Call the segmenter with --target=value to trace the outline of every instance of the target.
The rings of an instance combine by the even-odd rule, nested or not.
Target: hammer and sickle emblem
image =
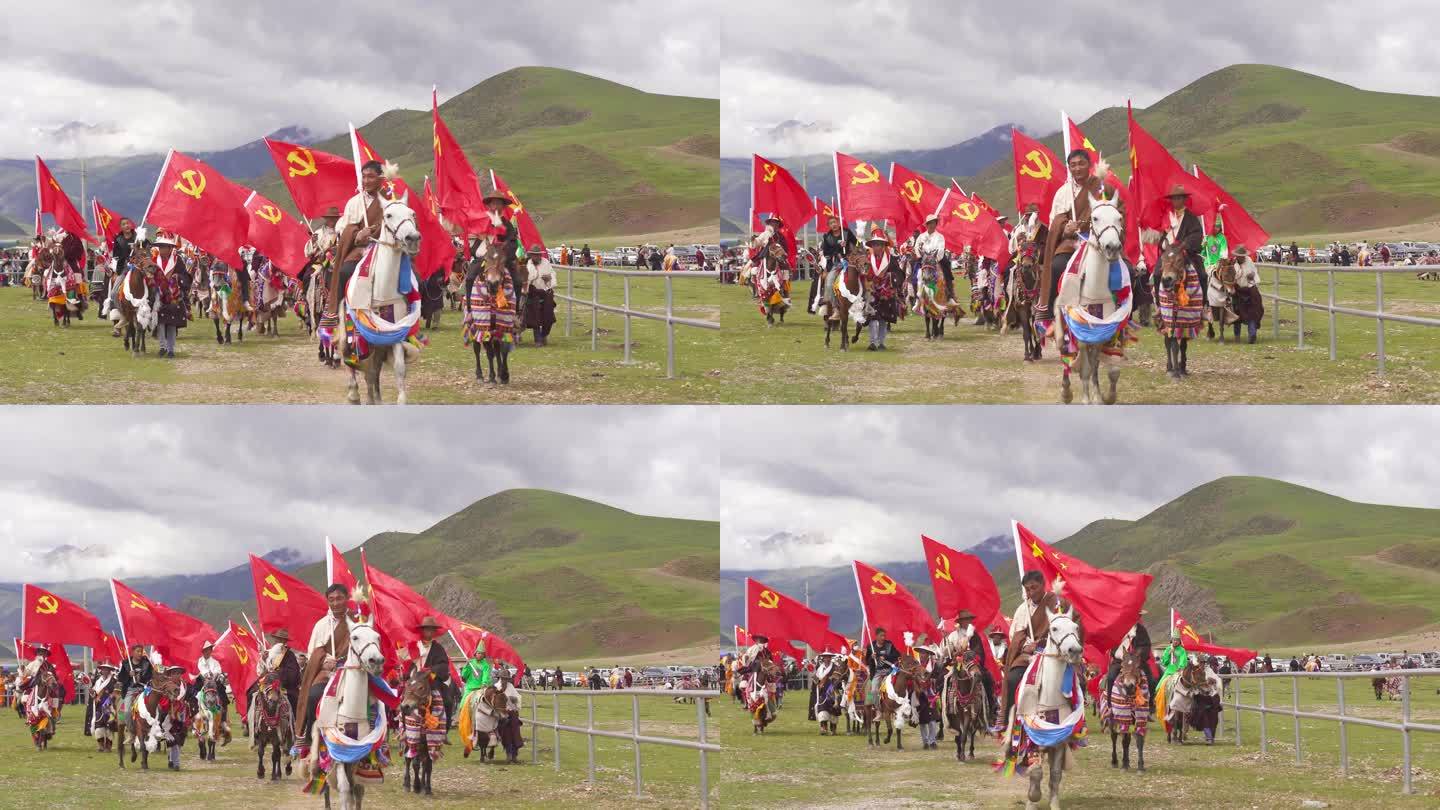
[[[442,154],[442,150],[440,140],[438,136],[438,127],[433,125],[432,126],[432,139],[434,152],[436,156],[440,156]]]
[[[773,183],[777,175],[777,167],[769,163],[764,163],[762,169],[762,181],[766,183]]]
[[[1130,159],[1132,168],[1138,168],[1138,158],[1137,153],[1133,145],[1130,150]]]
[[[266,586],[262,589],[261,593],[265,596],[275,601],[288,601],[288,595],[278,581],[274,574],[269,574],[265,580]],[[276,590],[272,592],[270,588],[272,585]]]
[[[102,209],[100,217],[101,219],[102,229],[107,230],[113,218],[110,211]]]
[[[1022,175],[1045,180],[1051,179],[1053,172],[1053,166],[1048,157],[1038,150],[1032,150],[1026,154],[1026,164],[1019,169],[1019,173]],[[1031,168],[1032,164],[1036,168]]]
[[[139,600],[136,596],[132,595],[130,603],[130,607],[144,610],[148,612],[150,611],[149,606]]]
[[[891,595],[896,593],[897,585],[893,579],[882,573],[877,572],[872,577],[872,584],[870,590],[871,594],[886,595]]]
[[[477,632],[484,633],[484,629],[469,623],[461,622],[460,625],[462,628],[470,630]]]
[[[206,180],[204,174],[198,170],[186,169],[181,172],[182,180],[175,183],[174,188],[198,200],[201,196],[206,186]]]
[[[974,222],[977,218],[980,212],[979,207],[971,202],[964,202],[955,208],[952,213],[956,216],[970,222]]]
[[[54,596],[45,593],[38,598],[36,608],[36,612],[40,614],[53,615],[57,613],[59,607],[58,602]]]
[[[376,159],[373,153],[366,144],[363,148],[367,161]]]
[[[58,191],[61,190],[57,182],[53,176],[49,180],[49,185]]]
[[[942,553],[937,555],[935,558],[936,567],[934,571],[935,576],[948,582],[953,582],[950,571],[950,562],[948,556]]]
[[[317,173],[316,165],[311,151],[302,147],[291,151],[287,154],[286,161],[291,165],[288,169],[288,175],[293,178],[312,175]]]
[[[854,167],[851,181],[851,185],[870,184],[879,182],[880,176],[878,171],[875,167],[862,163]]]
[[[255,214],[273,225],[278,224],[282,215],[280,211],[273,205],[267,204],[256,209]]]
[[[233,650],[234,650],[239,661],[243,665],[248,663],[248,652],[241,646],[237,644],[231,644]]]
[[[242,637],[250,637],[248,632],[244,628],[236,627],[235,630],[236,635]]]
[[[757,599],[757,604],[761,607],[772,609],[778,608],[779,598],[777,594],[769,590],[763,590]]]
[[[918,180],[912,178],[904,183],[903,188],[904,195],[913,203],[919,203],[922,196],[922,189]]]
[[[524,207],[522,201],[513,192],[509,192],[513,202],[509,207],[516,216],[524,212]]]
[[[1201,641],[1197,634],[1192,627],[1187,625],[1182,629],[1181,634],[1197,642]]]

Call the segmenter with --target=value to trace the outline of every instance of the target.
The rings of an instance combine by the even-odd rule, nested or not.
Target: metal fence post
[[[1304,319],[1305,303],[1303,285],[1304,274],[1297,271],[1296,277],[1297,285],[1297,348],[1304,348]]]
[[[598,304],[600,274],[597,271],[592,274],[592,289],[591,310],[592,314],[591,335],[591,347],[592,351],[596,351],[598,344],[598,318],[599,308],[593,305]]]
[[[673,287],[672,278],[668,273],[665,277],[666,309],[667,351],[667,379],[673,379],[675,375],[675,335],[673,319]]]
[[[1326,272],[1328,277],[1328,301],[1329,311],[1328,315],[1329,327],[1329,340],[1330,360],[1334,361],[1337,355],[1336,314],[1334,310],[1335,302],[1335,272],[1331,270]]]
[[[1336,678],[1338,703],[1338,712],[1340,716],[1339,725],[1340,738],[1339,749],[1340,765],[1342,777],[1348,775],[1348,745],[1346,724],[1344,719],[1346,712],[1344,678]]]
[[[1385,376],[1385,332],[1384,322],[1381,316],[1383,312],[1383,273],[1376,271],[1376,315],[1378,376]]]
[[[1266,755],[1268,751],[1267,719],[1266,682],[1267,678],[1258,678],[1260,686],[1260,726],[1261,742],[1260,747],[1262,756]]]
[[[587,782],[595,784],[595,738],[593,734],[587,734],[588,761]],[[587,705],[587,730],[594,731],[594,695],[588,693],[586,697]]]
[[[1298,765],[1301,761],[1301,720],[1299,716],[1299,704],[1298,700],[1299,682],[1298,676],[1292,676],[1292,715],[1294,723],[1295,747],[1296,761]]]
[[[1235,743],[1237,747],[1241,745],[1241,704],[1240,695],[1242,679],[1235,679],[1234,689],[1235,737]]]
[[[567,338],[572,336],[573,310],[574,303],[573,302],[574,291],[573,286],[573,275],[574,271],[573,267],[567,266],[566,283],[566,320],[565,335]]]
[[[708,756],[706,751],[700,750],[699,755],[700,805],[703,810],[708,809]],[[703,745],[707,740],[707,698],[699,697],[695,698],[697,709],[698,741]]]
[[[1409,727],[1411,716],[1411,703],[1410,678],[1402,674],[1401,679],[1402,718],[1402,764],[1404,769],[1402,781],[1402,792],[1408,795],[1413,793],[1412,778],[1411,743],[1411,731]]]
[[[624,293],[624,308],[626,312],[624,319],[624,353],[623,364],[628,365],[632,363],[631,346],[631,334],[632,320],[630,315],[631,305],[630,284],[629,275],[623,277]]]
[[[1275,315],[1273,319],[1274,337],[1277,341],[1280,336],[1280,279],[1281,269],[1277,264],[1274,268]],[[1295,272],[1299,275],[1300,271],[1297,267]]]
[[[557,698],[553,700],[553,721],[554,751],[554,762],[556,771],[560,772],[560,733],[559,729],[560,721],[559,699]]]
[[[642,786],[643,784],[642,773],[641,750],[639,738],[640,730],[639,695],[632,695],[632,734],[634,750],[635,768],[635,794],[638,799],[643,796]]]
[[[532,764],[538,764],[538,747],[537,743],[538,729],[536,722],[538,715],[537,701],[532,694],[531,707],[531,734]]]

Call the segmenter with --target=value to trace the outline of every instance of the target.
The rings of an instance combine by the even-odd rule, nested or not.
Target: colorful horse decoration
[[[1144,742],[1151,710],[1148,680],[1142,670],[1143,663],[1132,653],[1125,656],[1115,680],[1102,690],[1099,701],[1099,715],[1101,726],[1110,731],[1112,743],[1112,767],[1123,767],[1127,772],[1130,768],[1130,752],[1132,736],[1135,742],[1138,760],[1137,771],[1144,772]],[[1117,742],[1123,738],[1123,761],[1117,757]]]
[[[957,761],[964,762],[967,758],[967,744],[969,759],[975,759],[974,742],[991,724],[988,714],[989,703],[985,695],[980,663],[972,651],[966,650],[946,671],[941,703],[947,724],[955,739]]]
[[[33,742],[37,750],[44,751],[55,734],[63,693],[52,665],[44,664],[35,676],[27,694],[22,697],[25,721],[30,731]]]
[[[1166,732],[1166,742],[1185,744],[1187,725],[1203,733],[1208,745],[1213,743],[1219,715],[1222,684],[1218,675],[1197,657],[1191,657],[1183,669],[1165,675],[1156,686],[1155,711],[1162,718]]]
[[[180,770],[180,754],[186,734],[188,709],[181,677],[178,672],[168,671],[154,674],[151,685],[134,696],[124,721],[118,748],[120,768],[125,768],[125,738],[130,741],[130,760],[132,764],[139,756],[142,769],[148,770],[148,756],[165,748],[167,752],[167,767],[172,770]]]
[[[421,236],[407,197],[383,201],[382,210],[383,223],[380,238],[367,247],[349,281],[343,304],[343,359],[351,369],[347,400],[354,405],[359,403],[359,374],[366,378],[366,404],[378,404],[382,401],[380,375],[384,366],[390,365],[395,378],[397,404],[405,404],[407,400],[405,381],[407,362],[416,358],[423,343],[419,333],[420,295],[417,277],[412,268],[413,259],[419,252]]]
[[[771,240],[760,260],[758,271],[755,277],[755,288],[760,310],[766,317],[767,326],[778,325],[783,325],[785,314],[791,306],[790,295],[791,289],[790,270],[784,246],[777,240]]]
[[[1093,405],[1097,394],[1104,404],[1114,404],[1120,369],[1117,362],[1124,357],[1126,343],[1131,340],[1130,317],[1133,303],[1130,270],[1122,255],[1125,232],[1124,215],[1110,198],[1091,196],[1091,233],[1082,239],[1061,277],[1059,291],[1055,299],[1057,341],[1063,364],[1061,399],[1066,403],[1072,402],[1070,377],[1073,366],[1081,378],[1084,402]],[[1107,366],[1108,392],[1101,391],[1099,372],[1102,363]]]
[[[382,678],[384,660],[379,633],[368,622],[357,622],[351,625],[348,654],[327,682],[318,707],[307,758],[301,768],[308,781],[307,792],[323,793],[329,806],[332,793],[338,795],[340,810],[360,810],[367,786],[383,784],[383,768],[389,764],[387,708],[399,707],[400,697]]]
[[[231,332],[232,326],[237,330],[236,339],[242,343],[245,329],[246,304],[239,289],[237,273],[222,261],[214,260],[210,269],[209,283],[210,297],[209,315],[214,325],[217,343],[222,345],[231,343]],[[223,334],[221,330],[221,323],[225,324]]]
[[[231,741],[229,726],[224,720],[221,696],[226,688],[226,680],[223,674],[213,678],[203,677],[196,683],[194,691],[195,712],[191,720],[191,730],[198,742],[200,760],[214,762],[216,753],[217,741],[223,739],[225,745]]]
[[[271,781],[280,781],[280,761],[283,754],[285,760],[284,772],[287,776],[291,774],[293,758],[291,752],[294,742],[294,729],[290,704],[281,687],[278,673],[266,672],[261,679],[251,706],[250,715],[250,727],[252,731],[252,746],[257,753],[257,779],[265,779],[265,755],[268,747],[271,754]]]
[[[405,684],[402,691],[403,696],[399,708],[403,731],[405,770],[403,786],[406,791],[413,790],[417,794],[432,795],[432,775],[434,763],[441,758],[445,741],[447,720],[443,692],[435,687],[434,676],[428,669],[417,667]]]
[[[915,658],[902,657],[894,671],[879,678],[878,686],[872,677],[873,692],[868,688],[862,713],[867,744],[877,746],[888,745],[893,736],[897,750],[903,750],[903,730],[906,726],[913,727],[918,726],[918,702],[921,694],[927,685],[926,677]],[[883,742],[879,739],[882,721],[886,732]]]
[[[1063,773],[1069,762],[1071,750],[1083,746],[1086,734],[1083,674],[1083,647],[1072,609],[1053,611],[1046,608],[1049,629],[1044,646],[1037,649],[1024,673],[1014,698],[1013,721],[1005,743],[1004,758],[995,766],[1004,775],[1029,775],[1026,810],[1036,810],[1042,797],[1041,783],[1042,771],[1048,764],[1050,810],[1059,810]]]
[[[1187,366],[1188,341],[1199,334],[1203,316],[1204,299],[1200,287],[1198,273],[1188,260],[1183,246],[1173,243],[1163,246],[1158,263],[1158,282],[1155,294],[1157,302],[1156,325],[1165,342],[1167,357],[1167,373],[1176,381],[1189,374]]]
[[[471,346],[474,352],[476,380],[508,385],[510,378],[508,360],[517,332],[517,301],[512,278],[506,268],[507,257],[501,244],[491,241],[483,257],[476,259],[480,266],[477,271],[465,305],[462,338],[465,344]],[[488,379],[481,365],[482,351],[488,365]]]
[[[512,764],[518,761],[518,753],[523,741],[520,735],[520,695],[502,664],[497,667],[493,681],[483,688],[471,692],[459,710],[459,728],[464,741],[464,756],[468,757],[472,751],[479,750],[481,761],[494,761],[497,744],[506,752],[506,762]]]

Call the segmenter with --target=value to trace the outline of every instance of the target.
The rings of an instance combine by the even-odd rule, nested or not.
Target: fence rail
[[[699,802],[701,808],[709,808],[709,792],[708,754],[722,751],[719,745],[707,741],[706,700],[719,697],[721,692],[714,690],[648,689],[600,690],[575,689],[557,690],[540,690],[520,689],[520,694],[530,695],[532,763],[538,763],[537,735],[540,728],[552,729],[555,771],[560,771],[560,732],[585,734],[587,746],[587,782],[595,784],[596,754],[595,741],[597,737],[630,741],[633,746],[635,773],[635,794],[638,799],[643,797],[642,745],[674,747],[697,751],[699,756]],[[694,697],[697,714],[697,736],[695,740],[640,734],[640,697]],[[594,728],[595,698],[617,698],[630,696],[632,724],[629,733]],[[560,723],[560,697],[567,698],[585,698],[588,725],[582,727]],[[549,722],[539,719],[536,697],[552,696],[553,719]]]
[[[1347,725],[1354,725],[1399,731],[1402,737],[1402,793],[1413,794],[1412,775],[1412,732],[1440,733],[1440,725],[1414,722],[1411,718],[1411,678],[1426,677],[1440,677],[1440,668],[1421,669],[1378,670],[1366,672],[1261,673],[1226,675],[1236,681],[1254,679],[1259,681],[1259,705],[1241,704],[1239,687],[1231,683],[1233,700],[1231,707],[1235,713],[1235,745],[1241,746],[1241,711],[1259,713],[1260,737],[1260,750],[1263,755],[1268,750],[1267,717],[1271,714],[1293,718],[1296,762],[1302,762],[1301,719],[1336,722],[1339,726],[1339,757],[1342,776],[1348,776],[1348,752]],[[1346,714],[1344,680],[1361,679],[1377,677],[1401,678],[1401,720],[1397,723]],[[1302,678],[1311,680],[1330,679],[1335,680],[1338,703],[1337,714],[1299,710],[1299,685]],[[1267,703],[1266,680],[1288,677],[1291,681],[1292,699],[1290,706],[1272,706]]]
[[[566,271],[566,292],[555,294],[557,300],[566,302],[565,337],[571,337],[574,318],[574,304],[591,308],[591,351],[598,349],[598,318],[601,311],[624,316],[624,364],[632,364],[631,319],[638,318],[666,323],[667,378],[674,379],[676,362],[675,339],[675,326],[714,330],[721,329],[718,323],[675,316],[673,312],[673,284],[675,279],[717,279],[720,271],[683,271],[621,270],[592,267],[563,265],[559,268]],[[631,277],[640,277],[650,279],[663,278],[665,290],[665,311],[663,315],[632,309],[630,303]],[[599,284],[601,275],[622,277],[624,285],[624,301],[621,307],[599,303]],[[587,299],[575,297],[574,272],[590,273],[592,277],[591,297]]]
[[[1389,322],[1428,327],[1440,327],[1440,319],[1422,317],[1386,312],[1384,306],[1384,277],[1391,274],[1413,274],[1428,270],[1434,272],[1440,271],[1440,267],[1427,265],[1419,266],[1393,266],[1349,267],[1325,265],[1291,265],[1267,262],[1260,262],[1256,266],[1274,269],[1273,291],[1261,294],[1277,304],[1277,310],[1272,318],[1275,338],[1280,338],[1278,303],[1296,306],[1297,347],[1305,348],[1304,314],[1307,309],[1328,313],[1329,356],[1332,361],[1337,359],[1336,315],[1344,315],[1374,319],[1376,325],[1377,357],[1377,373],[1384,377],[1386,353],[1385,323]],[[1335,279],[1337,275],[1373,275],[1375,279],[1376,302],[1374,311],[1335,305]],[[1321,304],[1304,301],[1304,278],[1307,273],[1325,273],[1327,278],[1327,303]],[[1296,298],[1283,297],[1280,293],[1281,270],[1296,272]]]

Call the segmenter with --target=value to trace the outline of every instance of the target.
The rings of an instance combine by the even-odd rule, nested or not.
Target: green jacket
[[[1220,260],[1229,256],[1228,240],[1223,229],[1223,223],[1221,223],[1221,233],[1211,233],[1206,236],[1202,244],[1202,260],[1207,272],[1212,271],[1219,264]],[[1220,217],[1217,213],[1217,223]]]
[[[471,658],[465,665],[460,674],[465,684],[462,700],[472,692],[489,686],[493,679],[491,662],[485,657]]]
[[[1159,661],[1163,671],[1162,677],[1182,670],[1187,666],[1189,658],[1188,652],[1184,647],[1177,644],[1171,644],[1160,654]]]

